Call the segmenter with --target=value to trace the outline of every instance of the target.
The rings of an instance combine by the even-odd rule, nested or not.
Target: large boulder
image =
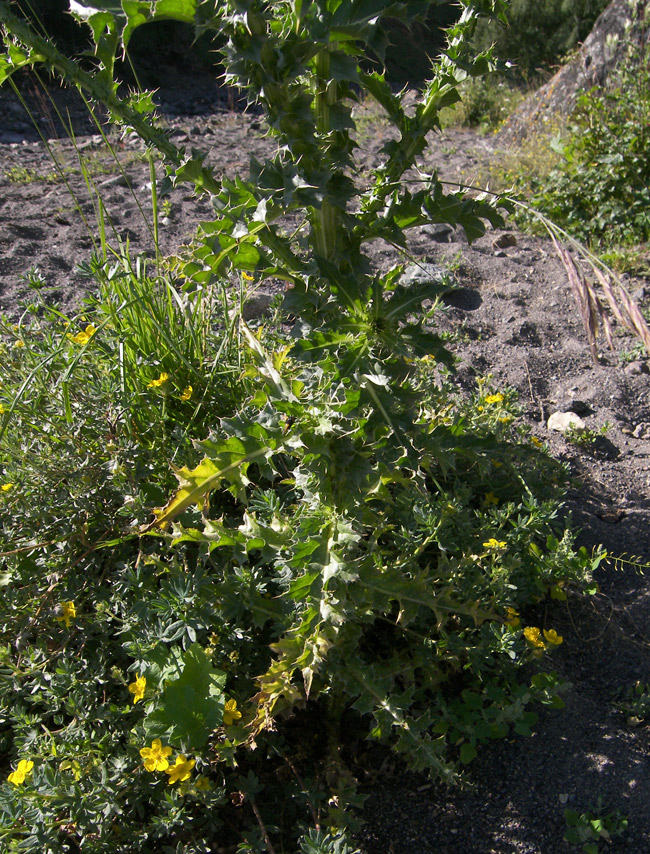
[[[499,133],[499,141],[503,146],[520,141],[530,134],[542,131],[555,125],[571,113],[578,94],[595,86],[606,86],[613,72],[622,60],[634,53],[634,48],[642,45],[646,25],[650,16],[650,0],[612,0],[597,20],[592,31],[575,56],[544,85],[522,103]]]

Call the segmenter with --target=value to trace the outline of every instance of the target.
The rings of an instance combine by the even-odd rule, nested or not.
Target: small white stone
[[[584,421],[576,414],[570,411],[566,412],[558,412],[551,413],[547,425],[549,431],[555,431],[564,433],[571,429],[576,430],[584,430],[586,425]]]

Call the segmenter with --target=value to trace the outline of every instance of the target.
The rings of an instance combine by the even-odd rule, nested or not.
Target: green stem
[[[330,106],[336,103],[338,95],[336,82],[330,79],[330,51],[327,46],[318,55],[316,59],[316,89],[314,105],[317,131],[322,140],[331,130],[330,113]],[[338,240],[339,211],[326,196],[322,202],[320,210],[315,210],[315,217],[313,225],[316,251],[324,258],[332,261],[337,257]]]

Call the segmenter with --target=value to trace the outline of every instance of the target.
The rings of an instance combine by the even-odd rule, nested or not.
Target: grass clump
[[[422,177],[421,188],[402,181],[468,74],[479,77],[490,65],[490,54],[473,55],[468,42],[480,13],[503,15],[503,3],[468,3],[417,102],[408,108],[380,73],[366,73],[358,63],[368,50],[382,55],[384,17],[399,13],[411,23],[422,3],[375,4],[370,16],[354,4],[262,2],[212,4],[182,0],[88,17],[97,45],[98,71],[88,75],[0,6],[11,48],[0,64],[0,77],[29,62],[42,62],[104,102],[111,114],[163,155],[170,184],[188,183],[213,197],[214,217],[200,225],[194,243],[172,261],[156,256],[156,275],[101,241],[104,260],[88,263],[100,293],[77,324],[52,315],[50,324],[5,329],[5,384],[2,389],[6,586],[2,615],[2,731],[7,757],[1,833],[10,850],[208,852],[215,841],[238,852],[347,852],[359,798],[350,746],[358,737],[400,753],[411,766],[452,784],[488,740],[533,732],[537,704],[561,707],[559,681],[544,659],[563,639],[535,608],[548,597],[582,589],[603,555],[576,551],[558,519],[563,471],[518,428],[515,396],[482,380],[469,400],[453,386],[450,356],[422,306],[436,303],[445,284],[403,284],[403,265],[376,270],[364,248],[378,238],[403,248],[408,227],[446,221],[473,239],[503,219],[496,204],[460,191],[446,195],[436,175]],[[218,179],[204,166],[202,153],[177,150],[152,117],[146,95],[120,101],[111,87],[114,52],[136,26],[168,15],[223,35],[226,77],[262,107],[278,151],[244,177]],[[377,166],[362,184],[354,168],[354,107],[360,89],[378,104],[394,129]],[[274,276],[287,282],[280,323],[251,328],[232,319],[233,283]],[[287,235],[283,218],[299,212],[301,226]]]

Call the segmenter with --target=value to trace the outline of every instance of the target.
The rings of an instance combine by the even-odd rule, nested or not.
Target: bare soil
[[[565,637],[550,663],[569,683],[563,712],[541,712],[535,735],[487,745],[468,771],[469,788],[450,792],[387,762],[362,772],[361,787],[368,794],[358,843],[365,854],[549,854],[581,850],[563,841],[565,807],[583,812],[602,798],[603,812],[618,809],[630,819],[627,831],[599,850],[650,853],[650,728],[631,725],[614,704],[619,691],[639,681],[650,683],[650,596],[645,575],[631,564],[609,563],[596,572],[601,592],[593,598],[553,604],[538,617]],[[510,230],[502,248],[493,244],[503,233],[489,233],[470,246],[461,232],[425,227],[413,234],[410,251],[415,259],[453,268],[458,285],[438,323],[443,328],[461,328],[459,382],[469,388],[478,376],[492,375],[493,387],[515,387],[523,408],[522,420],[571,470],[574,482],[565,506],[585,546],[604,545],[612,556],[635,555],[638,564],[650,563],[650,376],[646,357],[633,358],[635,340],[614,324],[616,352],[602,348],[594,365],[567,277],[549,241]],[[97,232],[91,199],[76,165],[76,154],[50,104],[27,85],[23,88],[36,113],[36,124],[48,142],[41,141],[11,92],[0,90],[0,311],[17,321],[34,296],[23,276],[36,266],[46,281],[46,299],[70,315],[81,309],[83,296],[93,284],[77,270],[93,251]],[[204,149],[219,175],[246,172],[250,155],[263,157],[272,144],[262,137],[257,117],[229,110],[227,100],[211,81],[201,79],[163,91],[161,111],[176,143]],[[138,141],[119,142],[119,169],[77,102],[64,93],[55,93],[58,105],[67,110],[76,132],[76,146],[88,163],[112,221],[115,236],[130,243],[131,253],[151,252],[152,239],[139,208],[150,218],[149,170]],[[470,132],[454,130],[434,137],[428,161],[445,180],[470,179],[494,154],[489,141]],[[210,203],[182,189],[173,192],[161,229],[161,251],[171,253],[191,238],[197,221],[210,217]],[[546,428],[549,415],[557,410],[577,412],[593,435],[607,424],[607,432],[585,448]],[[360,163],[367,168],[375,163],[387,129],[371,116],[360,123]],[[632,279],[627,285],[643,307],[650,307],[650,282]],[[374,258],[379,268],[395,258],[391,247],[375,247]],[[64,174],[55,177],[48,147],[56,154]],[[71,187],[91,228],[87,228],[68,191]]]

